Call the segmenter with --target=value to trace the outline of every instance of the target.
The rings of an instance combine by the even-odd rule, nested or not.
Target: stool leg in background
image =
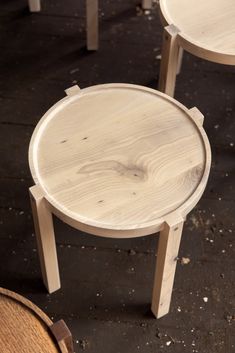
[[[177,72],[179,67],[178,65],[180,57],[179,56],[179,49],[180,49],[177,38],[179,31],[174,25],[170,25],[165,27],[163,36],[162,53],[159,82],[159,90],[171,96],[174,96],[175,85]]]
[[[29,189],[30,195],[31,204],[33,216],[38,249],[43,280],[44,283],[50,294],[60,288],[60,280],[58,264],[56,247],[52,215],[48,207],[47,203],[39,186],[35,185]]]
[[[152,301],[152,311],[157,319],[163,316],[169,312],[170,305],[175,273],[177,261],[178,253],[184,221],[180,216],[174,217],[170,216],[164,224],[164,229],[160,232],[160,236],[158,245],[156,267],[154,281]]]
[[[152,8],[153,2],[153,0],[142,0],[142,8],[147,10]]]
[[[28,4],[29,6],[30,12],[38,12],[42,9],[41,8],[40,0],[28,0]]]
[[[177,71],[177,75],[180,74],[182,65],[183,57],[183,53],[184,51],[182,47],[179,48],[178,60]]]
[[[86,13],[87,33],[87,49],[90,50],[97,50],[98,48],[98,30],[99,32],[98,25],[98,0],[86,0]]]

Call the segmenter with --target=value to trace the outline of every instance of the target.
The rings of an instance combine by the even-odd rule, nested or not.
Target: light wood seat
[[[161,231],[158,253],[158,260],[154,289],[152,309],[158,318],[168,312],[181,233],[184,220],[187,214],[197,203],[205,188],[210,168],[210,150],[208,141],[202,126],[202,115],[196,108],[188,109],[176,101],[157,91],[139,86],[124,84],[107,84],[90,87],[82,90],[75,86],[66,91],[68,96],[51,108],[40,121],[32,137],[29,150],[29,160],[31,172],[36,185],[30,189],[36,230],[41,250],[41,262],[44,281],[50,293],[60,287],[51,212],[75,228],[100,236],[124,238],[142,236]]]
[[[234,0],[206,0],[208,1],[201,0],[197,1],[193,0],[160,0],[160,12],[163,23],[165,27],[163,37],[162,60],[160,74],[159,89],[164,92],[173,96],[174,94],[175,81],[177,72],[180,65],[178,61],[182,56],[179,52],[181,48],[201,58],[218,63],[230,65],[235,65],[235,4]]]
[[[74,353],[71,334],[64,322],[61,320],[54,324],[45,313],[40,310],[37,306],[25,298],[13,292],[3,288],[0,288],[0,353],[6,353],[13,352],[22,353]]]
[[[97,50],[98,48],[98,0],[86,0],[86,11],[87,43],[87,49],[90,50]],[[28,0],[28,2],[29,8],[31,12],[37,12],[41,11],[41,0]]]

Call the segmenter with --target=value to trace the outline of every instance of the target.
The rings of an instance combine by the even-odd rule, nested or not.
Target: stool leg
[[[175,84],[178,65],[179,51],[179,47],[177,37],[179,31],[173,24],[164,28],[163,40],[162,49],[162,54],[160,70],[159,85],[159,90],[171,96],[174,96]]]
[[[60,281],[58,265],[56,247],[53,224],[52,215],[49,209],[48,209],[46,201],[40,188],[36,185],[29,189],[32,210],[38,249],[39,256],[43,281],[50,294],[60,288]]]
[[[160,233],[157,255],[157,259],[156,266],[154,282],[152,302],[152,311],[157,319],[163,316],[169,312],[170,305],[173,286],[178,254],[183,226],[184,221],[180,217],[175,222],[171,220],[165,222],[163,230]]]
[[[183,57],[183,53],[184,51],[182,47],[180,47],[179,50],[178,60],[177,71],[177,75],[180,74],[182,65]]]
[[[142,8],[147,10],[152,8],[153,2],[153,0],[142,0]]]
[[[87,32],[87,49],[90,50],[97,50],[98,48],[98,0],[86,0],[86,12]]]
[[[38,12],[42,9],[41,8],[40,0],[28,0],[28,4],[29,6],[30,12]]]

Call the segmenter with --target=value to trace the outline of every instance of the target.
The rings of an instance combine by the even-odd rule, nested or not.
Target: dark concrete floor
[[[40,117],[51,105],[64,96],[63,90],[77,83],[80,87],[109,82],[130,82],[157,88],[162,30],[156,8],[147,15],[137,9],[138,0],[100,0],[100,48],[98,52],[88,53],[85,48],[85,1],[71,0],[42,0],[42,13],[32,15],[28,12],[26,0],[2,0],[0,4],[0,103],[0,148],[1,152],[0,175],[0,284],[25,296],[33,301],[54,319],[64,318],[73,333],[76,351],[119,353],[137,352],[150,353],[231,353],[235,352],[235,244],[234,240],[235,222],[235,68],[207,62],[185,53],[182,70],[178,79],[175,97],[188,107],[197,106],[205,115],[205,127],[212,145],[213,163],[209,183],[202,199],[189,216],[184,231],[179,258],[186,257],[191,261],[186,265],[178,264],[170,314],[156,321],[150,312],[150,306],[157,239],[157,235],[128,240],[114,240],[91,236],[72,229],[56,219],[56,236],[63,289],[49,296],[42,285],[27,188],[32,185],[27,160],[27,150],[31,134]]]

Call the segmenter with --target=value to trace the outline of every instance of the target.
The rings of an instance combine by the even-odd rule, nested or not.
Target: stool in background
[[[0,352],[3,353],[7,352],[28,353],[74,353],[73,346],[72,337],[70,332],[63,320],[53,323],[46,314],[30,301],[23,297],[13,292],[3,288],[0,288]]]
[[[97,50],[98,48],[98,0],[86,0],[86,13],[87,35],[87,49],[90,50]],[[39,12],[41,9],[41,0],[28,0],[29,8],[31,12]]]
[[[160,13],[164,27],[162,54],[159,83],[159,90],[173,97],[174,95],[176,76],[180,71],[183,52],[185,50],[196,56],[213,62],[230,65],[235,65],[235,0],[196,0],[160,0]]]
[[[66,90],[67,96],[52,107],[39,122],[33,134],[29,149],[29,160],[30,168],[35,184],[30,190],[31,200],[43,278],[48,291],[52,292],[60,288],[60,281],[52,217],[52,213],[73,227],[95,235],[114,238],[126,238],[137,237],[160,232],[152,301],[152,311],[158,318],[168,313],[170,304],[178,253],[184,221],[186,216],[196,204],[204,191],[210,170],[211,157],[209,143],[202,125],[204,116],[195,108],[188,109],[173,99],[159,92],[145,87],[126,84],[105,84],[79,90],[78,85]]]

